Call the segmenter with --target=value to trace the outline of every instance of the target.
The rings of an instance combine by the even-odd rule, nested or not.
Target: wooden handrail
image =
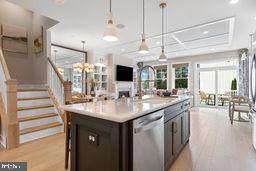
[[[4,57],[1,47],[0,50],[0,62],[3,69],[4,74],[5,76],[5,80],[10,80],[11,79],[7,65],[5,60]]]
[[[52,67],[56,74],[60,80],[63,85],[65,81],[64,80],[62,76],[59,72],[57,68],[50,58],[48,56],[48,61]]]

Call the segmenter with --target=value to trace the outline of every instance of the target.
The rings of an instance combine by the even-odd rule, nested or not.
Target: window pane
[[[167,79],[166,81],[167,75],[167,65],[163,65],[161,66],[157,66],[155,67],[157,80],[156,87],[158,89],[167,89]]]
[[[201,73],[200,71],[199,84],[200,88],[199,89],[205,93],[210,94],[215,94],[215,71],[202,71]]]
[[[167,89],[167,81],[165,80],[157,80],[157,89]]]
[[[237,75],[236,70],[219,70],[218,73],[218,94],[224,94],[229,91],[231,91],[231,86],[232,80],[236,78]]]
[[[186,79],[176,79],[175,82],[175,88],[188,88],[188,79],[184,78]]]

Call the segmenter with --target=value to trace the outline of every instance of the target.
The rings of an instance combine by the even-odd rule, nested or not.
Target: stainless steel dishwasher
[[[133,171],[164,171],[164,116],[164,111],[162,110],[157,112],[144,116],[133,121]]]

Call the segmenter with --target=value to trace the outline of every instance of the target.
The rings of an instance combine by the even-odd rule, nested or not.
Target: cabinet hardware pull
[[[177,133],[178,129],[177,131],[177,123],[175,122],[173,122],[173,133]]]
[[[185,107],[190,105],[189,101],[188,103],[185,103],[184,105]]]

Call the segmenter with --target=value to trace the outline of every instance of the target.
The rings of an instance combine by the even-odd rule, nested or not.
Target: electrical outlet
[[[95,133],[89,132],[88,137],[89,144],[93,145],[98,146],[99,139],[99,135]]]

